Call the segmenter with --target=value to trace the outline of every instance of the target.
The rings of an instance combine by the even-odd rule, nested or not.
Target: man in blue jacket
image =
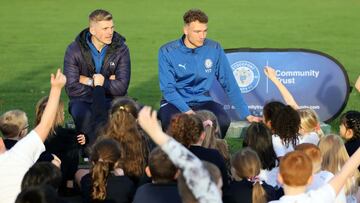
[[[107,11],[98,9],[92,12],[89,16],[89,28],[84,29],[68,47],[65,54],[64,61],[64,73],[67,78],[65,89],[70,99],[69,106],[69,111],[73,118],[78,131],[82,133],[89,134],[90,129],[89,124],[92,113],[91,106],[93,99],[92,91],[94,87],[93,78],[93,74],[101,74],[105,77],[104,86],[108,106],[110,106],[111,101],[114,97],[126,95],[130,79],[130,59],[129,50],[125,42],[125,38],[116,32],[114,32],[114,26],[111,14]],[[94,138],[90,138],[90,142],[93,141]]]
[[[220,44],[212,40],[206,39],[208,18],[206,14],[200,10],[193,9],[186,12],[183,17],[184,22],[183,35],[180,39],[167,43],[160,48],[158,57],[159,63],[159,72],[160,88],[163,94],[163,98],[159,112],[159,117],[162,123],[163,129],[166,129],[172,116],[177,113],[194,113],[194,111],[205,109],[213,112],[217,117],[219,122],[222,135],[224,137],[230,124],[230,120],[226,113],[221,105],[213,101],[209,93],[209,91],[215,79],[221,84],[242,119],[246,119],[251,122],[260,120],[258,118],[251,115],[247,105],[244,101],[225,54]]]

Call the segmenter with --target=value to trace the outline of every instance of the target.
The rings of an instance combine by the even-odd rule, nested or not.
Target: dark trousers
[[[93,121],[92,120],[92,103],[83,101],[75,100],[70,100],[69,105],[69,112],[71,115],[74,121],[75,126],[78,133],[83,133],[88,136],[89,140],[90,141],[86,143],[93,143],[93,141],[97,138],[90,136],[95,134],[91,132],[94,130],[91,125]],[[111,100],[110,99],[106,101],[106,110],[107,112],[111,105]]]
[[[196,105],[193,105],[189,107],[194,111],[203,110],[208,110],[215,114],[218,120],[220,128],[222,138],[224,138],[231,122],[231,121],[227,114],[224,110],[222,105],[217,103],[213,101],[209,101],[205,102],[202,102]],[[181,113],[173,104],[169,103],[165,104],[167,102],[164,102],[159,110],[159,114],[158,116],[161,122],[163,130],[166,131],[170,123],[171,119],[174,114]]]

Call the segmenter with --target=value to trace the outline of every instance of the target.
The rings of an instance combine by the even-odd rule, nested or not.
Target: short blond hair
[[[97,9],[90,13],[89,18],[89,24],[91,24],[91,22],[108,21],[113,19],[111,18],[113,18],[111,13],[105,10],[101,9]]]
[[[4,114],[0,116],[0,130],[5,138],[13,138],[19,135],[20,135],[21,131],[28,126],[28,119],[25,112],[20,110],[11,110],[4,113]]]
[[[318,134],[319,138],[321,138],[324,134],[320,127],[320,122],[317,114],[314,110],[309,108],[304,108],[306,109],[299,109],[298,112],[300,116],[300,120],[301,120],[300,126],[306,133],[315,132]]]

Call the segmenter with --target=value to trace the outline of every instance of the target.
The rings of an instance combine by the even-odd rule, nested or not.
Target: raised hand
[[[265,66],[264,71],[265,75],[271,80],[277,79],[276,78],[276,70],[269,66]]]
[[[55,88],[61,88],[65,85],[66,81],[66,77],[65,76],[61,71],[61,69],[57,69],[57,71],[55,75],[53,74],[51,74],[51,86]]]

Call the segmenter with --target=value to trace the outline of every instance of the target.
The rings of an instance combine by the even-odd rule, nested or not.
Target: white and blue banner
[[[276,87],[266,76],[263,70],[266,65],[270,66],[277,70],[276,73],[278,78],[290,91],[301,108],[310,108],[315,110],[318,114],[321,121],[330,121],[336,117],[344,108],[348,100],[350,87],[348,77],[342,65],[334,58],[326,54],[317,51],[302,49],[258,49],[245,48],[241,49],[230,49],[225,51],[235,77],[241,91],[244,99],[247,103],[252,114],[258,116],[262,116],[262,111],[264,104],[270,101],[280,101],[284,102],[280,93]],[[232,120],[239,120],[239,118],[220,85],[216,82],[213,87],[211,94],[215,101],[221,103],[230,116]]]

